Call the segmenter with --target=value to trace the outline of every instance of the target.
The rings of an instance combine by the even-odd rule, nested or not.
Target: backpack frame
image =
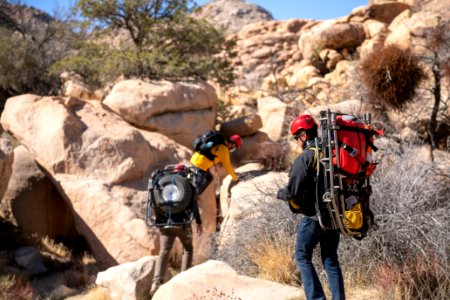
[[[374,222],[374,217],[370,207],[369,199],[371,194],[370,176],[378,163],[373,161],[370,153],[377,150],[373,143],[373,137],[383,132],[374,130],[371,124],[371,114],[366,112],[362,121],[356,119],[349,121],[344,120],[342,115],[328,110],[320,112],[320,119],[321,141],[316,137],[314,150],[317,161],[317,175],[316,187],[318,191],[319,180],[322,180],[324,192],[321,200],[318,192],[315,204],[318,218],[321,227],[325,230],[333,230],[338,231],[345,235],[361,240],[365,237],[371,228],[376,229],[377,225]],[[322,169],[323,175],[319,174]]]
[[[148,187],[147,206],[145,220],[146,225],[150,227],[160,227],[169,228],[189,224],[193,221],[192,201],[197,201],[196,189],[193,184],[197,169],[181,164],[168,165],[163,169],[157,169],[151,175],[148,182]],[[165,195],[164,190],[171,189],[177,190],[176,197],[172,198],[172,194]]]

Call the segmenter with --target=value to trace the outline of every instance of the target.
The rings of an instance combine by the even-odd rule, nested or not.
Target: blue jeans
[[[327,276],[329,285],[332,295],[332,300],[341,300],[345,299],[344,284],[337,253],[340,236],[338,232],[326,231],[322,230],[319,223],[307,217],[303,217],[298,227],[296,250],[295,256],[298,267],[300,271],[305,293],[308,300],[326,299],[325,295],[312,261],[313,249],[320,243],[321,257]]]

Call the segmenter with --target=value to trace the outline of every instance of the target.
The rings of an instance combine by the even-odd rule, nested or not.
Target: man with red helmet
[[[287,201],[292,212],[305,215],[300,222],[298,228],[295,253],[296,262],[301,274],[303,285],[307,299],[325,299],[324,291],[312,262],[313,251],[316,246],[320,244],[322,262],[327,275],[329,285],[332,295],[332,300],[345,299],[344,284],[337,253],[340,237],[338,231],[324,231],[321,227],[318,221],[318,214],[321,212],[316,211],[315,201],[317,192],[321,198],[324,192],[322,185],[316,191],[317,172],[318,162],[313,149],[314,142],[318,135],[318,126],[314,119],[309,115],[304,114],[295,118],[291,124],[290,131],[303,151],[295,161],[290,171],[288,185],[278,191],[277,198]]]

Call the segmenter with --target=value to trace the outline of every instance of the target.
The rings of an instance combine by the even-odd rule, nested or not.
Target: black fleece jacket
[[[320,162],[315,161],[315,155],[314,150],[310,148],[312,141],[308,141],[306,149],[300,154],[294,162],[289,174],[289,181],[287,186],[279,190],[277,194],[277,198],[283,200],[288,201],[290,209],[295,213],[301,213],[307,216],[315,216],[316,214],[315,204],[316,198],[316,164]]]

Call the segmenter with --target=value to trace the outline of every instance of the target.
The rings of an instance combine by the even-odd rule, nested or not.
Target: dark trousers
[[[332,295],[332,300],[344,300],[345,296],[343,278],[338,259],[337,253],[340,236],[338,232],[330,231],[323,231],[318,222],[307,217],[304,217],[299,224],[298,228],[296,248],[295,258],[300,271],[306,296],[308,300],[326,299],[325,295],[312,261],[313,250],[320,243],[321,259],[327,275],[329,285]]]
[[[164,278],[165,274],[167,270],[169,258],[169,254],[174,242],[177,236],[181,242],[183,246],[183,253],[182,260],[181,271],[184,271],[191,267],[192,263],[193,252],[192,233],[192,229],[190,224],[185,226],[179,226],[168,228],[160,228],[160,250],[155,269],[155,275],[153,280],[157,285],[161,284]]]
[[[195,184],[196,192],[198,196],[205,190],[212,181],[213,177],[209,170],[205,171],[202,170],[198,168],[196,168],[195,180]]]

